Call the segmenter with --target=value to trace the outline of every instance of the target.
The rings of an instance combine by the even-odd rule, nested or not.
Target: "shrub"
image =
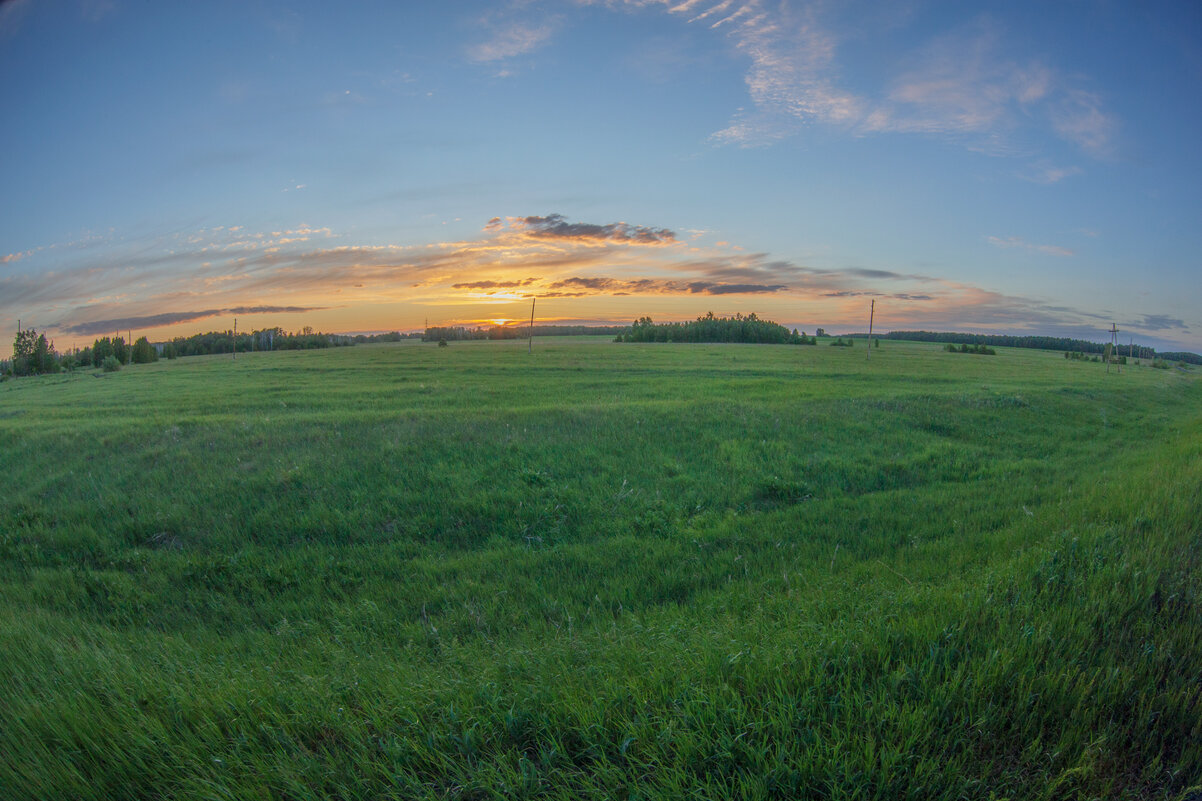
[[[115,355],[109,355],[104,357],[101,365],[104,372],[115,372],[121,370],[121,363]]]

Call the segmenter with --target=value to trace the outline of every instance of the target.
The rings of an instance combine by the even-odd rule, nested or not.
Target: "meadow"
[[[716,798],[932,799],[1197,798],[1202,784],[1202,372],[1129,366],[1120,374],[1057,353],[999,348],[996,356],[945,353],[940,345],[885,341],[880,349],[785,346],[621,344],[578,338],[524,342],[406,343],[191,359],[0,382],[0,796],[7,799]]]

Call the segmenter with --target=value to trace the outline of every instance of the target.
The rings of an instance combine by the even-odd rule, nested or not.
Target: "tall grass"
[[[408,344],[157,363],[112,374],[50,377],[0,384],[0,465],[9,484],[0,516],[0,793],[12,798],[1119,798],[1180,798],[1202,782],[1202,634],[1199,624],[1202,416],[1196,375],[1147,369],[1114,374],[1048,354],[1000,349],[997,359],[969,361],[927,346],[890,342],[866,362],[851,349],[548,343],[531,356],[515,343]]]

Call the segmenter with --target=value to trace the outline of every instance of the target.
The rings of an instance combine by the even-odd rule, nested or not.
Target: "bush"
[[[112,355],[109,355],[104,357],[101,365],[104,372],[115,372],[120,370],[122,365],[116,356]]]

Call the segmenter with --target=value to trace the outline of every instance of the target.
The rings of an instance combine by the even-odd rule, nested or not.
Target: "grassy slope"
[[[684,797],[976,798],[1177,797],[1202,779],[1200,580],[1202,497],[1202,388],[1195,376],[1143,368],[1116,375],[1048,353],[1006,350],[990,358],[890,342],[866,362],[863,348],[621,345],[541,342],[532,357],[517,343],[416,344],[182,360],[107,374],[32,379],[0,384],[0,463],[9,488],[0,515],[0,789],[3,797]]]

